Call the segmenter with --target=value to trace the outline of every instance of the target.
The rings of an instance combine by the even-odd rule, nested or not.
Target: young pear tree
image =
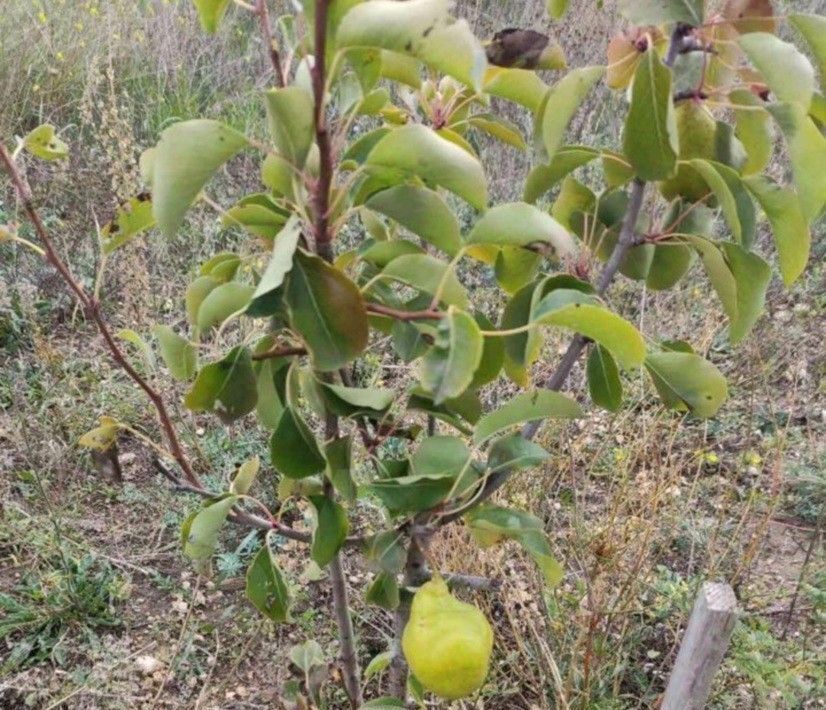
[[[505,482],[542,464],[549,454],[533,440],[544,421],[578,419],[588,405],[560,391],[583,356],[591,404],[615,412],[623,407],[623,374],[645,370],[663,406],[701,418],[713,417],[728,396],[725,378],[690,344],[647,337],[611,307],[607,292],[620,274],[653,290],[672,289],[698,264],[723,306],[732,344],[745,339],[761,314],[773,271],[759,237],[764,214],[784,284],[792,285],[808,263],[811,225],[826,204],[826,101],[821,93],[826,63],[826,18],[814,15],[775,16],[769,0],[731,0],[716,10],[700,0],[620,0],[629,27],[610,40],[606,65],[565,69],[564,51],[551,37],[530,29],[505,29],[483,44],[445,0],[303,0],[294,14],[272,20],[266,1],[193,0],[205,31],[216,32],[232,7],[254,14],[271,62],[271,87],[262,93],[270,135],[253,137],[209,118],[175,123],[140,160],[148,191],[130,201],[101,232],[101,251],[113,255],[150,227],[172,237],[200,201],[219,208],[224,226],[244,229],[251,237],[240,250],[213,255],[182,295],[181,318],[152,330],[171,377],[188,384],[184,404],[190,412],[215,414],[225,425],[254,415],[269,443],[270,465],[246,461],[223,492],[206,487],[189,457],[161,391],[135,367],[104,316],[99,294],[81,285],[55,247],[20,168],[25,151],[42,160],[61,160],[69,151],[51,126],[41,126],[0,157],[41,244],[32,244],[8,226],[1,235],[39,252],[60,274],[120,365],[143,390],[157,410],[163,442],[149,442],[160,453],[159,468],[176,488],[204,498],[182,526],[183,551],[206,574],[225,521],[262,530],[263,545],[248,569],[246,593],[253,606],[274,623],[289,623],[290,587],[279,565],[278,536],[305,543],[308,557],[328,573],[340,643],[338,667],[350,707],[403,707],[408,695],[433,690],[448,698],[473,692],[484,682],[490,651],[485,619],[453,598],[428,562],[428,544],[439,527],[467,525],[481,547],[512,539],[522,544],[551,587],[564,578],[564,564],[554,559],[540,519],[492,501]],[[350,608],[353,592],[394,613],[395,640],[371,666],[387,668],[382,699],[365,702],[359,650]],[[571,118],[599,82],[626,93],[621,145],[569,145],[564,141]],[[482,137],[533,153],[520,202],[493,203],[477,146]],[[261,189],[222,209],[203,192],[220,167],[245,150],[259,156]],[[547,381],[534,375],[547,329],[571,332],[570,345]],[[461,276],[474,269],[491,269],[502,292],[501,305],[482,301]],[[409,378],[380,375],[365,383],[360,360],[374,353],[409,366]],[[106,450],[129,424],[106,417],[81,443]],[[522,390],[492,410],[483,407],[480,392],[505,376]],[[358,554],[374,575],[367,589],[351,590],[341,560]],[[793,183],[783,186],[764,175],[782,137]],[[496,114],[503,101],[521,106],[534,120],[531,137]],[[281,514],[289,505],[313,512],[307,529],[285,524]],[[279,491],[275,508],[256,496],[255,477]],[[804,41],[821,77],[802,50],[777,36],[779,29]],[[366,522],[353,518],[358,501],[382,512]],[[549,14],[560,19],[568,3],[548,0]],[[306,647],[298,663],[309,672],[315,662]],[[354,249],[341,246],[343,233],[358,235]],[[447,582],[481,584],[455,574]],[[423,675],[408,679],[408,662]],[[558,71],[549,85],[542,70]]]

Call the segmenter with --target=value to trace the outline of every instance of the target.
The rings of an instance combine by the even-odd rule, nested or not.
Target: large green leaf
[[[325,444],[325,457],[327,462],[326,475],[342,499],[351,504],[355,502],[357,495],[357,488],[352,476],[351,466],[352,456],[352,436],[339,437]]]
[[[396,395],[392,389],[348,387],[320,382],[318,384],[324,398],[327,409],[338,416],[363,416],[382,417],[394,402]]]
[[[217,31],[218,25],[230,4],[231,0],[193,0],[201,25],[206,32],[213,33]]]
[[[153,196],[153,210],[158,226],[167,237],[173,236],[182,223],[185,213],[206,183],[225,162],[248,145],[247,138],[218,121],[198,119],[174,124],[163,132],[159,143],[154,149],[151,165],[151,181]]]
[[[109,254],[129,242],[137,235],[153,227],[155,223],[151,199],[147,193],[143,193],[131,199],[118,207],[115,217],[100,230],[103,253]]]
[[[198,310],[197,325],[201,331],[206,331],[212,327],[219,326],[233,315],[243,313],[249,305],[255,289],[251,286],[234,281],[231,281],[220,285],[210,291],[203,300]]]
[[[289,361],[285,358],[269,358],[255,364],[257,392],[257,399],[256,410],[259,421],[263,427],[271,431],[277,427],[284,409],[284,404],[281,392],[279,390],[279,384],[285,382]]]
[[[443,187],[463,198],[473,206],[481,210],[487,206],[488,195],[485,174],[479,161],[462,148],[440,136],[433,130],[420,124],[410,124],[391,131],[380,139],[367,157],[365,165],[373,172],[397,183],[417,177],[433,185]]]
[[[354,359],[365,349],[368,339],[368,323],[365,303],[358,288],[347,276],[318,257],[299,249],[294,256],[293,267],[287,280],[285,301],[288,308],[291,327],[303,338],[316,370],[334,371]]]
[[[185,295],[185,306],[189,323],[193,325],[197,325],[199,308],[211,291],[218,287],[223,282],[215,277],[203,275],[197,278],[188,286]]]
[[[516,68],[507,68],[490,66],[485,74],[484,93],[503,98],[523,106],[534,112],[540,108],[548,92],[549,86],[533,71]]]
[[[439,435],[429,437],[424,439],[411,457],[411,474],[419,476],[438,477],[445,476],[457,478],[468,468],[471,460],[471,452],[462,439],[452,436]]]
[[[687,161],[700,175],[709,187],[719,202],[721,210],[734,238],[738,242],[747,244],[751,242],[755,224],[754,206],[750,196],[737,173],[727,166],[700,159],[693,159]],[[743,229],[744,222],[747,232]]]
[[[420,511],[432,509],[445,499],[453,489],[455,482],[451,476],[404,476],[375,481],[367,486],[368,490],[379,499],[391,514]]]
[[[291,407],[285,407],[280,420],[270,440],[271,461],[276,470],[289,478],[301,479],[323,472],[326,467],[326,462],[312,433],[307,425],[298,413]]]
[[[681,22],[696,27],[702,23],[704,15],[704,0],[620,0],[620,10],[623,15],[632,22],[638,25],[655,25],[673,22]]]
[[[552,390],[538,390],[530,392],[526,392],[518,395],[498,409],[487,414],[480,419],[475,428],[473,438],[474,442],[478,444],[495,435],[514,426],[538,419],[555,418],[574,419],[582,416],[582,409],[575,401],[568,397]]]
[[[672,72],[661,60],[655,48],[651,47],[644,54],[636,70],[631,90],[631,103],[626,119],[623,141],[624,152],[640,179],[650,181],[665,179],[674,174],[679,153],[679,144],[672,95]]]
[[[491,473],[531,468],[539,465],[550,457],[549,453],[536,443],[526,439],[517,433],[501,437],[492,442],[488,452],[487,471]]]
[[[569,0],[546,0],[546,5],[548,13],[555,19],[559,19],[564,15],[568,8]]]
[[[490,546],[503,539],[515,540],[525,548],[540,569],[547,584],[553,588],[562,581],[564,574],[562,567],[553,557],[541,521],[528,513],[492,505],[486,504],[476,508],[464,517],[475,539],[483,546]]]
[[[524,202],[534,203],[557,184],[561,180],[578,168],[590,162],[600,156],[600,152],[587,146],[564,146],[558,149],[550,163],[546,165],[541,164],[534,167],[529,173],[524,190]]]
[[[285,276],[292,268],[294,255],[297,248],[301,232],[301,223],[297,217],[292,217],[274,239],[273,248],[268,265],[256,287],[246,311],[249,316],[265,315],[270,313],[270,302],[275,292],[282,286]]]
[[[608,350],[600,345],[596,345],[591,350],[588,357],[586,370],[589,392],[593,401],[602,408],[614,412],[618,411],[622,403],[623,391],[618,369],[616,363]]]
[[[826,16],[811,14],[792,14],[788,19],[803,36],[810,47],[819,67],[822,85],[826,80]]]
[[[746,184],[763,209],[771,225],[775,243],[778,253],[781,274],[786,285],[791,285],[804,271],[809,258],[811,242],[811,232],[801,209],[798,197],[792,190],[779,187],[769,180],[761,177],[753,177],[746,180]]]
[[[547,295],[535,309],[532,316],[535,323],[563,327],[573,330],[599,343],[609,350],[624,368],[630,369],[640,366],[645,358],[646,348],[642,335],[631,323],[601,306],[587,302],[587,297],[579,302],[566,303],[564,288]],[[558,306],[561,302],[566,304]]]
[[[460,247],[460,229],[457,219],[444,200],[434,191],[412,185],[399,185],[372,195],[366,202],[366,206],[391,218],[407,229],[453,257]]]
[[[479,90],[487,62],[484,51],[465,20],[455,21],[449,17],[449,0],[408,0],[404,3],[393,0],[374,0],[356,5],[343,19],[337,34],[338,45],[348,47],[375,47],[412,56],[447,74]]]
[[[720,244],[737,287],[737,318],[730,324],[730,340],[736,344],[746,337],[764,310],[766,293],[771,279],[771,268],[763,259],[756,254],[730,242]]]
[[[820,215],[826,201],[826,138],[801,106],[794,104],[775,104],[767,108],[783,131],[788,150],[801,207],[804,217],[811,222]]]
[[[218,415],[227,424],[249,413],[255,408],[257,399],[256,381],[249,350],[244,347],[237,347],[232,350],[220,361],[206,365],[200,372],[184,400],[186,407],[192,411],[211,411]]]
[[[793,45],[780,39],[775,35],[763,32],[758,32],[742,35],[738,42],[752,63],[760,72],[771,89],[781,101],[799,103],[808,113],[815,87],[814,70],[808,58]]]
[[[310,500],[315,510],[315,525],[313,531],[310,552],[311,558],[321,567],[328,565],[333,559],[345,542],[349,528],[349,521],[345,510],[336,502],[325,496],[311,496]]]
[[[315,135],[314,117],[314,103],[312,95],[306,90],[298,86],[289,86],[283,88],[268,90],[265,96],[270,132],[279,154],[299,169],[303,167]]]
[[[195,346],[187,339],[179,335],[168,326],[164,325],[156,325],[153,329],[153,333],[158,341],[161,355],[171,374],[176,380],[188,380],[196,371],[198,358]]]
[[[547,243],[554,247],[556,253],[560,258],[571,255],[575,250],[575,243],[568,231],[547,213],[527,203],[518,202],[499,205],[488,210],[477,222],[467,237],[466,243],[470,245],[479,244],[526,247],[534,244]]]
[[[484,340],[479,327],[476,322],[470,315],[451,306],[446,316],[440,321],[436,331],[434,343],[422,360],[421,379],[422,386],[433,395],[434,402],[437,406],[460,395],[470,386],[476,370],[480,363],[484,346]]]
[[[541,121],[541,134],[547,158],[547,162],[551,162],[562,142],[569,123],[575,113],[590,90],[603,75],[604,67],[586,67],[571,71],[552,88],[547,97]]]
[[[390,262],[381,272],[383,277],[403,283],[424,293],[434,295],[440,290],[440,301],[464,309],[468,303],[467,293],[456,276],[455,271],[446,263],[426,254],[411,254],[400,256]]]
[[[706,418],[714,416],[727,397],[727,387],[726,380],[716,367],[702,357],[691,353],[679,352],[650,353],[646,360],[646,366],[665,405],[675,409],[689,410],[699,417]]]
[[[267,538],[265,538],[264,544],[254,558],[246,573],[246,596],[259,612],[274,622],[284,622],[290,620],[289,608],[290,604],[289,590]]]
[[[744,146],[747,153],[747,160],[741,169],[742,175],[753,175],[762,172],[770,162],[774,148],[769,115],[765,110],[758,110],[764,105],[762,101],[750,91],[746,89],[730,92],[729,99],[732,103],[736,124],[736,135]]]
[[[369,603],[391,611],[397,608],[400,602],[400,594],[399,585],[395,576],[384,572],[379,572],[375,577],[365,593],[365,600]],[[387,704],[383,703],[377,703],[371,707],[385,708],[389,709],[395,707],[392,703]],[[360,710],[370,705],[370,702],[366,705],[361,705]],[[366,669],[365,671],[365,677],[369,677]]]
[[[183,551],[195,564],[197,570],[204,575],[210,571],[210,560],[215,551],[219,532],[231,510],[238,500],[238,496],[228,495],[216,501],[209,502],[198,512],[185,521],[182,530]]]

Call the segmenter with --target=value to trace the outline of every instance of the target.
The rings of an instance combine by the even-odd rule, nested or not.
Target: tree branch
[[[306,355],[307,351],[306,348],[299,346],[275,346],[272,348],[262,353],[254,354],[252,356],[252,361],[260,361],[282,357]]]
[[[5,147],[0,142],[0,159],[14,186],[24,210],[32,223],[45,251],[47,260],[55,268],[82,306],[86,314],[95,324],[116,364],[143,390],[155,408],[171,453],[189,483],[196,487],[202,487],[201,481],[187,458],[174,425],[161,395],[134,368],[123,351],[117,343],[109,327],[101,313],[99,301],[92,295],[88,294],[59,255],[39,214],[34,206],[30,188]]]
[[[287,81],[285,68],[282,64],[281,58],[274,39],[271,28],[267,0],[256,0],[255,11],[257,15],[262,36],[274,73],[277,86],[282,87],[286,87]]]
[[[413,311],[406,311],[374,303],[367,303],[366,306],[368,312],[392,318],[401,321],[426,320],[439,320],[444,317],[445,313],[432,309]]]

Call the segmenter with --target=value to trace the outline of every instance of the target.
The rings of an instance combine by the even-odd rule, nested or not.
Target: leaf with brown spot
[[[771,0],[729,0],[723,10],[723,17],[731,21],[731,25],[742,34],[757,32],[763,32],[772,33],[776,32],[777,25]]]

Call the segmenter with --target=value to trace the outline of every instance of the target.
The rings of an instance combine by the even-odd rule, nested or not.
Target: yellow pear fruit
[[[680,150],[680,160],[688,160],[697,158],[714,160],[716,155],[715,147],[717,123],[700,101],[689,99],[680,103],[675,111]],[[664,197],[669,200],[679,196],[690,202],[696,202],[708,194],[710,190],[704,179],[692,168],[682,164],[675,175],[660,184],[660,190]]]
[[[487,677],[493,642],[493,634],[490,624],[479,608],[452,597],[443,578],[435,577],[420,588],[413,598],[410,616],[402,637],[403,652],[413,674],[426,689],[445,699],[457,699],[470,695],[481,687]]]

